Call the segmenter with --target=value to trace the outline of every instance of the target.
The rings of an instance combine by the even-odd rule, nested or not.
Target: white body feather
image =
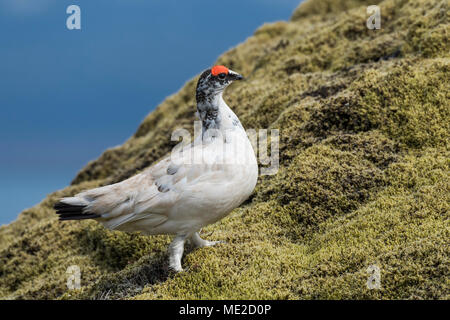
[[[206,139],[198,136],[192,145],[183,148],[183,153],[173,154],[139,174],[119,183],[86,191],[69,198],[63,198],[61,202],[72,205],[87,205],[83,211],[100,215],[97,220],[109,229],[128,231],[140,231],[144,234],[193,234],[204,226],[218,221],[248,198],[256,185],[258,169],[254,151],[245,132],[236,116],[223,100],[220,94],[219,108],[222,116],[222,123],[218,137]],[[192,151],[203,153],[203,159],[190,163],[179,163],[182,155]]]

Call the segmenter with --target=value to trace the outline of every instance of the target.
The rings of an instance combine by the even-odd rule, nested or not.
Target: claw
[[[169,270],[173,272],[178,273],[185,271],[183,268],[180,268],[176,266],[169,266]]]
[[[194,233],[191,237],[191,239],[194,245],[199,248],[204,247],[208,247],[216,245],[225,243],[225,241],[210,241],[202,239],[200,237],[198,233]]]
[[[214,246],[218,244],[226,244],[226,242],[224,241],[208,241],[208,243],[204,246]]]

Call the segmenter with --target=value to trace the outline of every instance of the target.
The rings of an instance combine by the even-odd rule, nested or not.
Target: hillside
[[[85,189],[120,181],[144,169],[168,153],[175,144],[169,140],[175,128],[193,129],[196,79],[189,80],[182,89],[167,99],[141,123],[135,134],[121,146],[107,150],[100,158],[88,164],[74,179],[71,185],[50,195],[39,204],[21,213],[16,221],[0,228],[0,297],[8,299],[38,298],[141,299],[449,299],[450,179],[450,109],[448,0],[390,0],[380,1],[348,0],[309,0],[299,6],[289,21],[263,25],[246,41],[222,55],[217,61],[246,76],[247,81],[234,83],[223,96],[247,128],[280,129],[280,169],[276,175],[260,177],[253,196],[223,220],[204,229],[202,233],[208,240],[224,240],[228,244],[197,250],[187,250],[183,263],[188,270],[177,275],[167,270],[168,235],[149,237],[110,231],[93,221],[59,222],[52,208],[58,198],[72,195]],[[381,9],[381,30],[367,30],[366,6],[378,2]],[[81,289],[69,291],[66,286],[66,270],[72,264],[81,268]],[[380,266],[381,290],[369,290],[366,285],[369,265]]]

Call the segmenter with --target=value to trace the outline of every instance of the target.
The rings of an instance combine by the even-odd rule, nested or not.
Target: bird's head
[[[200,98],[204,98],[218,94],[223,92],[228,85],[237,80],[242,80],[243,76],[231,70],[224,66],[221,65],[217,65],[213,67],[204,71],[201,75],[198,81],[197,86],[197,100]]]

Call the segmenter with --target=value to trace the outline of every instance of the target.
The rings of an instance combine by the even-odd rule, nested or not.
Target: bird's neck
[[[212,129],[223,131],[239,129],[243,129],[241,124],[239,120],[232,110],[228,106],[224,101],[222,96],[223,92],[219,92],[217,93],[205,94],[197,95],[197,110],[202,123],[203,132]]]

